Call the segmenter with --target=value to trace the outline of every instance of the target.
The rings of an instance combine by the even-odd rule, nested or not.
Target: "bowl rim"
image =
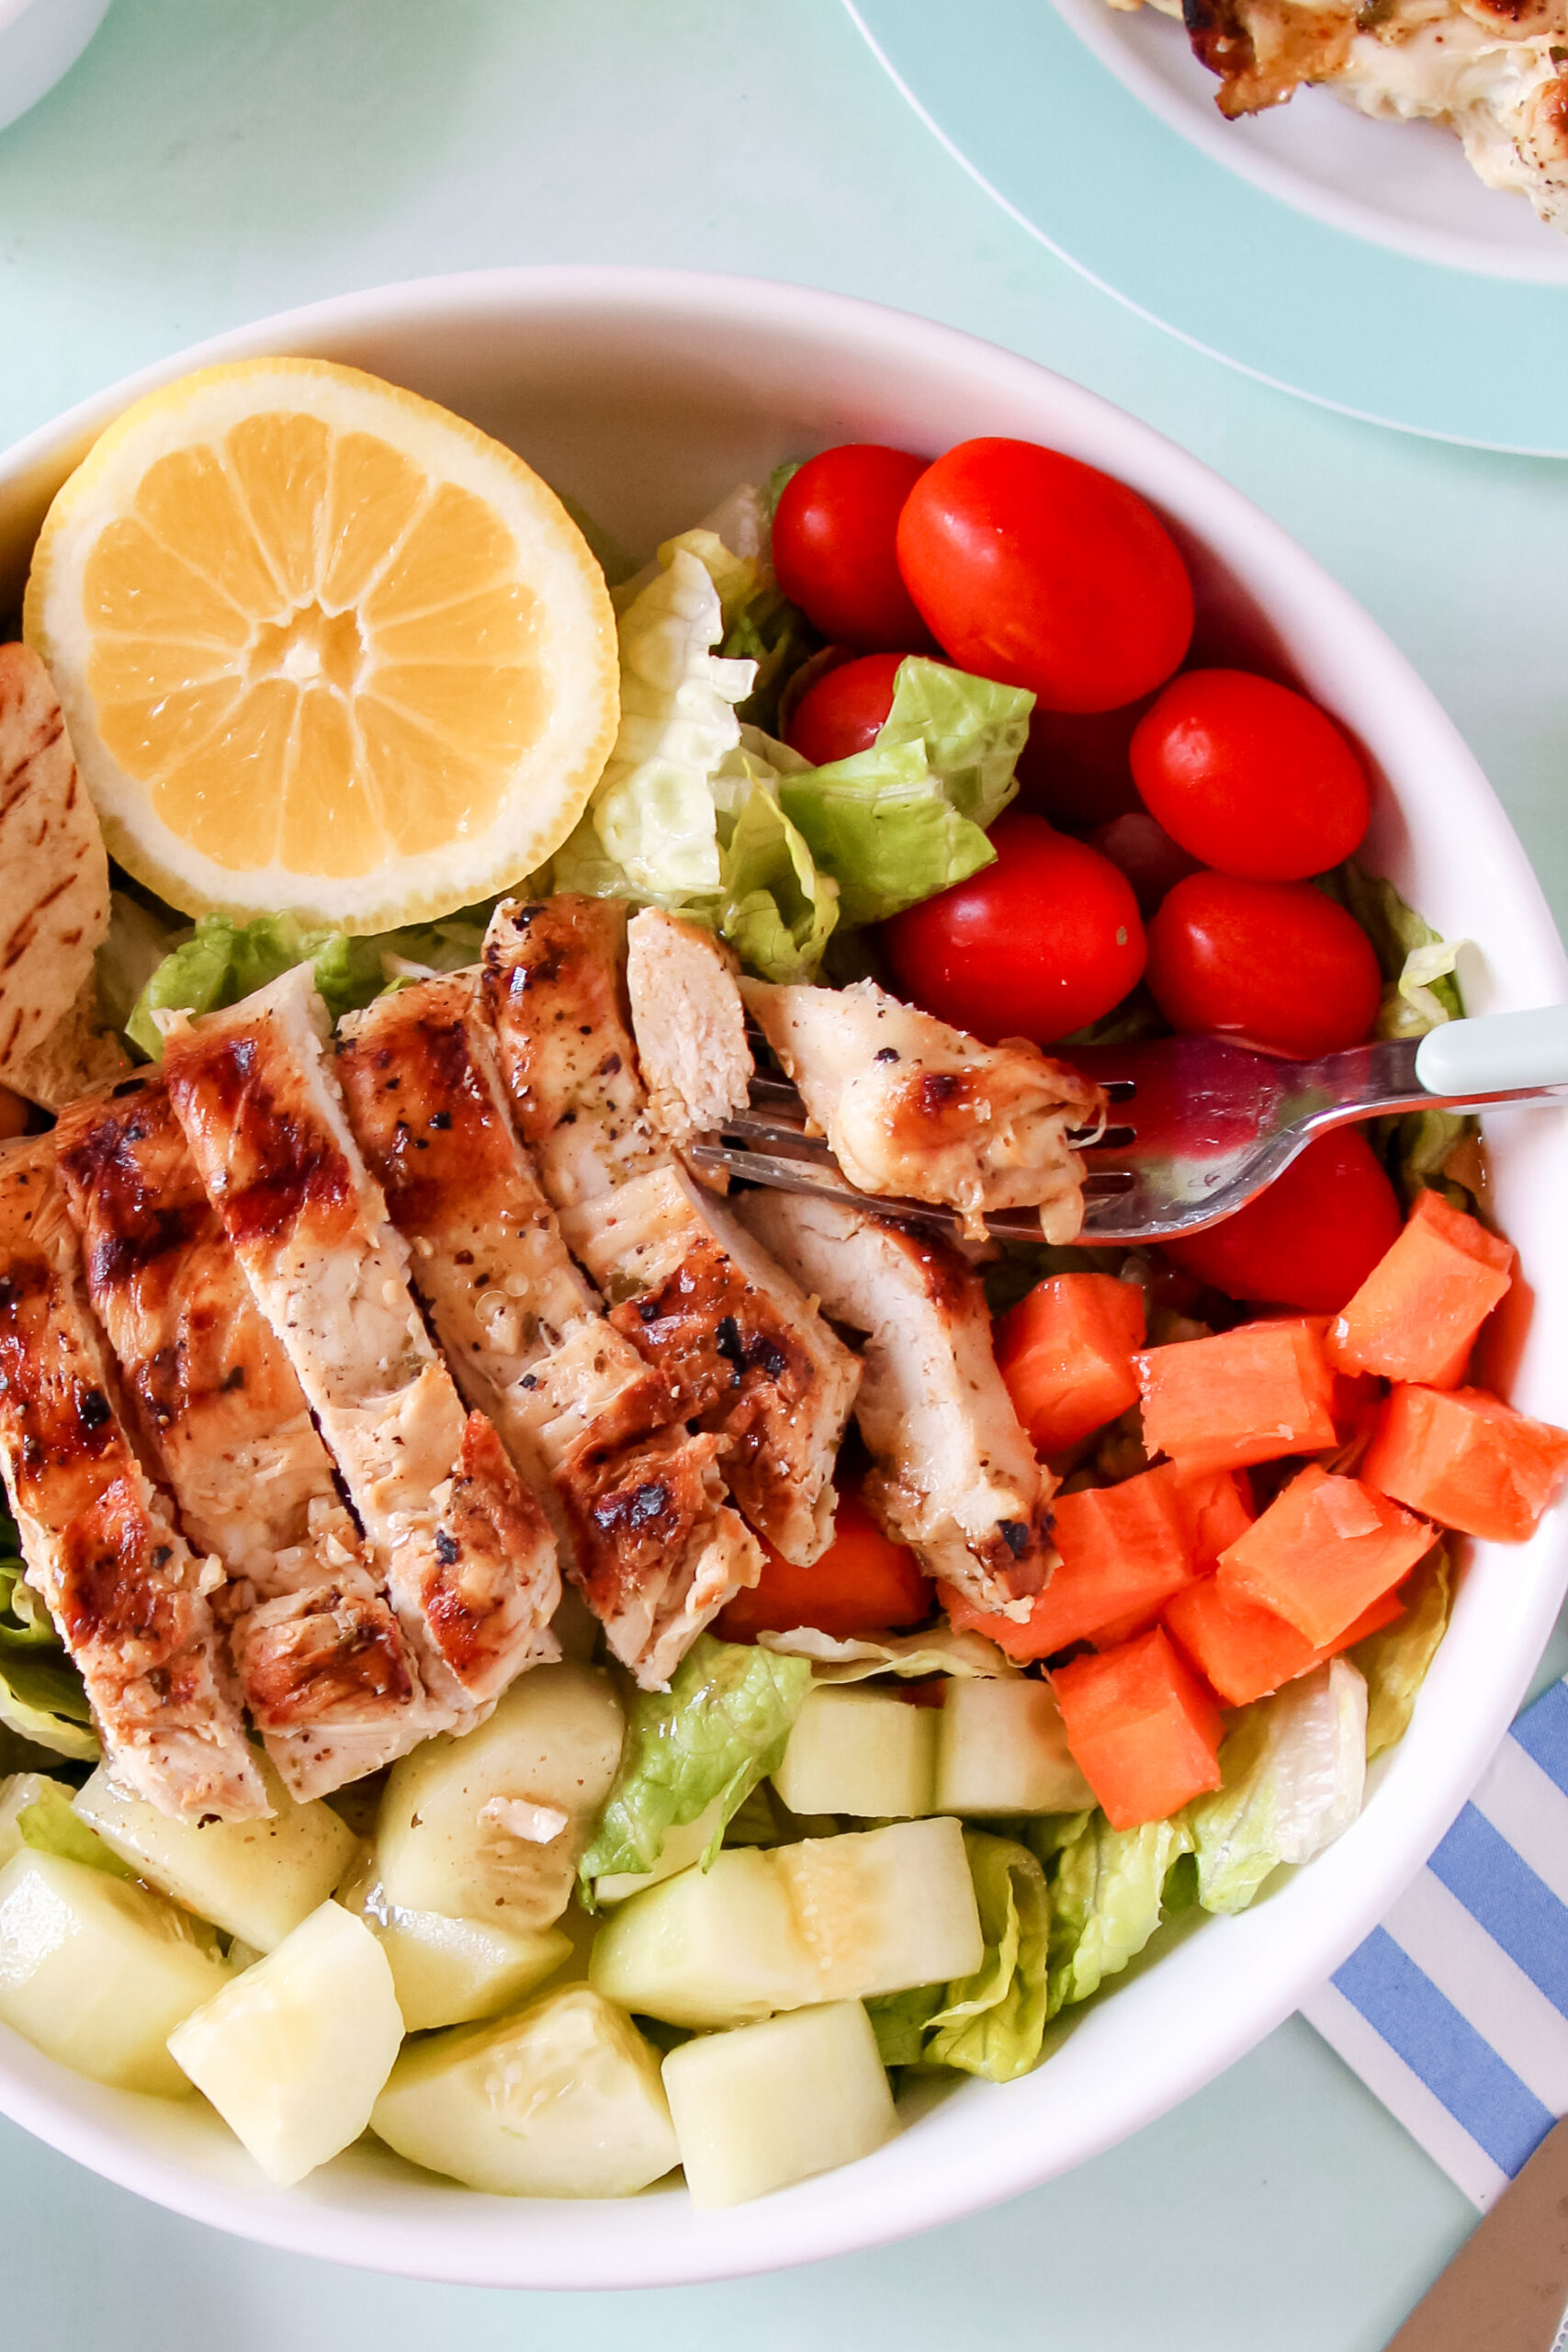
[[[140,2141],[131,2120],[149,2104],[84,2083],[0,2029],[0,2113],[107,2178],[186,2215],[282,2250],[434,2280],[550,2289],[640,2287],[733,2278],[868,2247],[963,2218],[1083,2162],[1166,2112],[1244,2054],[1348,1957],[1416,1872],[1468,1798],[1523,1697],[1568,1583],[1568,1523],[1533,1539],[1529,1577],[1487,1598],[1491,1653],[1458,1723],[1436,1724],[1445,1692],[1460,1679],[1450,1638],[1431,1670],[1432,1699],[1381,1770],[1378,1798],[1338,1844],[1249,1914],[1211,1921],[1146,1973],[1187,1999],[1197,2030],[1173,2049],[1167,2000],[1139,1999],[1140,1982],[1122,1980],[1111,2008],[1091,2003],[1068,2041],[1092,2068],[1106,2045],[1105,2096],[1077,2103],[1076,2136],[1064,2153],[1032,2147],[1023,2086],[969,2086],[947,2103],[936,2162],[885,2163],[919,2138],[929,2119],[863,2165],[719,2213],[695,2214],[682,2194],[616,2201],[609,2231],[604,2203],[491,2199],[410,2172],[417,2197],[387,2166],[352,2153],[299,2189],[284,2193]],[[749,277],[621,266],[560,265],[454,274],[339,295],[231,330],[134,372],[0,453],[0,534],[7,492],[23,498],[131,401],[192,368],[265,353],[318,348],[364,331],[437,330],[445,320],[565,315],[798,335],[840,351],[868,369],[905,361],[958,385],[966,375],[1051,413],[1063,438],[1116,442],[1114,470],[1180,516],[1244,576],[1290,646],[1296,627],[1315,641],[1354,646],[1358,669],[1378,685],[1380,725],[1411,773],[1434,761],[1460,793],[1493,886],[1509,901],[1515,1001],[1568,999],[1568,963],[1537,879],[1493,790],[1424,681],[1347,592],[1240,492],[1151,427],[1053,370],[953,328],[846,296]],[[1474,1614],[1475,1577],[1461,1590],[1453,1625]],[[1227,1941],[1243,1971],[1209,1967]],[[1019,2127],[1006,2129],[996,2098],[1014,2098]],[[1205,1978],[1230,1976],[1224,1997]]]

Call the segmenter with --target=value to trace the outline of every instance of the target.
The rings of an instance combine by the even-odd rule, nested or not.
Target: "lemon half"
[[[601,571],[559,501],[519,458],[468,423],[416,396],[346,367],[286,356],[201,370],[141,400],[106,432],[52,503],[35,552],[25,604],[24,634],[51,669],[111,855],[182,910],[246,916],[280,909],[360,933],[430,918],[503,888],[545,861],[580,817],[616,734],[618,701],[615,619]]]

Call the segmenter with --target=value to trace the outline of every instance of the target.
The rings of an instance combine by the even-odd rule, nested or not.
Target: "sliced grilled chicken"
[[[354,1128],[396,1224],[412,1247],[412,1276],[466,1398],[488,1415],[523,1471],[556,1498],[558,1523],[577,1583],[604,1624],[613,1651],[647,1687],[661,1687],[698,1632],[737,1589],[756,1580],[761,1557],[749,1532],[724,1502],[714,1438],[687,1434],[672,1384],[603,1317],[601,1300],[573,1261],[514,1125],[474,973],[421,982],[346,1019],[337,1064]]]
[[[1083,1163],[1068,1143],[1069,1133],[1104,1119],[1101,1090],[1020,1039],[993,1047],[898,1001],[868,979],[840,989],[742,981],[743,999],[799,1092],[814,1128],[824,1136],[850,1182],[872,1195],[908,1198],[958,1209],[974,1237],[982,1238],[987,1212],[1037,1206],[1046,1240],[1070,1244],[1081,1229]]]
[[[729,949],[710,933],[655,907],[633,917],[626,933],[626,983],[637,1057],[648,1094],[649,1115],[659,1132],[679,1148],[698,1133],[720,1126],[727,1117],[747,1105],[753,1066],[739,982],[739,963]]]
[[[558,1654],[547,1624],[560,1594],[554,1538],[544,1514],[480,1416],[466,1415],[450,1374],[433,1346],[409,1284],[409,1249],[388,1220],[382,1192],[365,1166],[322,1050],[329,1023],[307,965],[230,1011],[174,1024],[164,1042],[169,1092],[199,1174],[262,1310],[288,1355],[412,1646],[435,1717],[456,1726],[473,1721],[525,1667]]]
[[[197,1556],[172,1523],[164,1499],[148,1480],[121,1417],[110,1367],[89,1303],[51,1137],[13,1148],[0,1159],[0,1459],[31,1583],[42,1594],[60,1638],[79,1668],[114,1777],[169,1815],[252,1818],[270,1813],[210,1603],[224,1577],[220,1560]]]
[[[55,1133],[68,1205],[80,1237],[90,1301],[118,1358],[146,1449],[173,1495],[191,1540],[221,1559],[231,1581],[213,1604],[225,1623],[246,1702],[287,1786],[299,1801],[326,1793],[403,1754],[430,1729],[416,1663],[335,1488],[332,1464],[287,1354],[262,1316],[198,1177],[163,1080],[150,1076],[71,1107]]]
[[[893,1532],[918,1551],[930,1573],[947,1579],[988,1610],[1021,1615],[1055,1562],[1049,1542],[1050,1477],[1038,1463],[995,1365],[984,1295],[978,1278],[953,1251],[858,1211],[806,1196],[757,1190],[745,1194],[737,1213],[766,1249],[819,1298],[835,1321],[866,1335],[856,1419],[875,1466],[864,1491]]]
[[[682,1414],[726,1442],[720,1466],[742,1513],[788,1560],[810,1563],[830,1541],[834,1497],[830,1472],[859,1379],[859,1365],[794,1280],[742,1236],[708,1194],[692,1182],[653,1126],[619,988],[620,914],[604,902],[564,896],[529,906],[509,901],[497,910],[487,935],[485,987],[512,1101],[570,1247],[613,1304],[610,1320],[676,1387]]]

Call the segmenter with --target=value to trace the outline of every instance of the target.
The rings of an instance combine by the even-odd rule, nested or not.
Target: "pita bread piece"
[[[28,1059],[73,1010],[93,981],[93,953],[107,934],[109,906],[108,866],[96,812],[79,776],[60,703],[46,668],[30,649],[14,642],[0,646],[0,1080],[24,1092]]]

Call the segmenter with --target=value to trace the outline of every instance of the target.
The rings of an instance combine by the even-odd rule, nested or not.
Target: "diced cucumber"
[[[408,2160],[491,2193],[558,2197],[615,2197],[635,2193],[671,2170],[680,2159],[656,2053],[622,2011],[584,1985],[564,1987],[517,2015],[433,2037],[406,2049],[374,2109],[372,2129]]]
[[[861,2002],[846,2001],[801,2010],[733,2030],[701,2036],[675,2048],[664,2059],[663,2076],[692,2201],[703,2209],[737,2204],[872,2153],[896,2135],[899,2125],[874,2031]]]
[[[633,2011],[690,2027],[739,2025],[782,2010],[896,1991],[968,1975],[981,1964],[983,1937],[959,1823],[948,1818],[906,1823],[770,1849],[738,1849],[723,1851],[706,1873],[694,1868],[626,1901],[605,1923],[593,1946],[589,1973],[593,1986]]]
[[[736,1848],[720,1852],[706,1873],[694,1867],[623,1903],[601,1928],[592,1947],[588,1975],[594,1989],[633,2011],[684,2026],[734,2025],[818,1999],[813,1962],[797,1930],[787,1892],[771,1850]]]
[[[387,1956],[366,1923],[331,1901],[324,1903],[262,1960],[235,1978],[170,2035],[168,2048],[179,2066],[222,2116],[269,2179],[289,2187],[359,2137],[396,2059],[404,2030]]]
[[[68,1803],[73,1793],[68,1785],[42,1773],[28,1771],[11,1775],[0,1781],[0,1869],[26,1846],[20,1825],[20,1815],[31,1805],[56,1790]]]
[[[564,1910],[596,1815],[614,1781],[623,1733],[623,1716],[607,1675],[586,1666],[566,1663],[533,1668],[511,1686],[488,1721],[459,1738],[445,1736],[425,1743],[392,1767],[376,1835],[376,1871],[389,1902],[400,1908],[483,1919],[523,1930],[547,1928]],[[549,1828],[554,1815],[565,1816],[561,1826],[541,1838],[518,1832]]]
[[[998,1816],[1077,1812],[1095,1804],[1093,1794],[1068,1750],[1059,1707],[1048,1683],[1021,1677],[1008,1679],[953,1679],[948,1684],[938,1723],[935,1805],[940,1812],[964,1815]]]
[[[855,1685],[817,1688],[807,1696],[773,1781],[789,1810],[799,1815],[829,1814],[883,1819],[925,1815],[935,1810],[935,1762],[940,1715],[937,1710],[908,1703],[891,1691]]]
[[[145,1889],[73,1860],[23,1849],[0,1871],[0,2019],[72,2070],[114,2086],[173,2097],[184,2097],[189,2086],[166,2048],[168,2035],[225,1984],[231,1973],[210,1936],[204,1936],[171,1904]]]
[[[594,1899],[599,1905],[615,1905],[688,1868],[702,1858],[723,1822],[724,1799],[721,1793],[691,1823],[667,1827],[660,1855],[652,1869],[646,1872],[619,1872],[602,1875],[593,1883]]]
[[[558,1968],[572,1950],[570,1938],[555,1929],[516,1932],[498,1923],[449,1918],[436,1913],[389,1909],[385,1926],[376,1931],[391,1967],[395,1994],[408,2032],[423,2031],[492,2017],[513,2007]]]
[[[860,1999],[967,1976],[981,1965],[984,1939],[960,1824],[951,1817],[937,1817],[778,1848],[771,1858],[786,1886],[800,1934],[815,1963],[819,2000]]]
[[[271,1951],[323,1902],[344,1874],[356,1849],[353,1833],[324,1802],[294,1803],[268,1762],[261,1770],[274,1814],[270,1818],[231,1822],[170,1819],[144,1800],[123,1793],[111,1783],[107,1767],[98,1768],[74,1799],[75,1813],[143,1877],[203,1918],[264,1951]]]

